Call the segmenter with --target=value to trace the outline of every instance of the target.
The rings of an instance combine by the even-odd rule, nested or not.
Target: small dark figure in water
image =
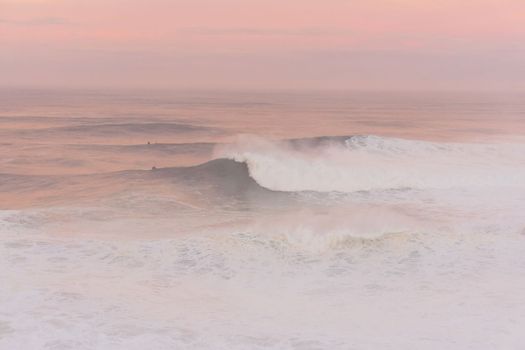
[[[149,146],[151,144],[149,140],[147,143]]]
[[[154,166],[150,169],[153,171],[157,170],[158,169]]]

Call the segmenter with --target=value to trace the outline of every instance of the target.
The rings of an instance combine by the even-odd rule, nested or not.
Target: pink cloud
[[[152,64],[161,62],[169,70],[170,64],[163,61],[165,56],[176,57],[198,55],[211,57],[224,54],[249,55],[260,58],[285,56],[291,52],[368,51],[387,51],[403,53],[459,53],[464,56],[474,57],[481,52],[498,50],[514,57],[521,54],[525,40],[525,2],[518,0],[479,0],[475,2],[464,0],[446,0],[438,2],[429,0],[292,0],[288,1],[274,0],[154,0],[150,1],[128,0],[65,0],[15,1],[0,0],[0,39],[3,44],[3,55],[12,61],[21,55],[31,56],[31,51],[45,54],[57,61],[76,62],[80,60],[73,52],[143,52]],[[310,69],[322,71],[323,61]]]

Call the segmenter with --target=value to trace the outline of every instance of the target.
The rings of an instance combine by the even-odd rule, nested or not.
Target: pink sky
[[[0,0],[0,86],[101,87],[218,88],[304,88],[399,89],[525,89],[525,1],[519,0],[274,0]]]

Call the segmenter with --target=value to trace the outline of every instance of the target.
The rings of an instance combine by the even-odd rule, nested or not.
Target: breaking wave
[[[230,159],[247,165],[249,175],[261,186],[270,190],[288,192],[299,191],[334,192],[349,192],[407,188],[414,189],[439,189],[469,187],[516,187],[523,188],[525,184],[525,145],[517,144],[468,144],[438,143],[371,136],[352,136],[347,138],[303,140],[300,144],[296,141],[270,141],[265,139],[250,137],[241,137],[236,143],[220,147],[216,151],[216,156]]]
[[[348,136],[274,141],[253,137],[240,137],[236,143],[216,146],[213,160],[196,166],[123,171],[99,174],[70,176],[32,176],[16,174],[0,174],[0,189],[6,203],[24,202],[20,207],[30,204],[94,199],[132,191],[162,191],[166,195],[175,195],[183,190],[194,196],[201,196],[209,202],[225,202],[227,198],[243,203],[275,205],[293,198],[289,194],[300,191],[304,200],[310,194],[315,197],[317,193],[329,193],[330,198],[337,194],[394,190],[447,190],[466,189],[484,192],[519,189],[525,189],[525,144],[480,144],[438,143],[371,136]]]

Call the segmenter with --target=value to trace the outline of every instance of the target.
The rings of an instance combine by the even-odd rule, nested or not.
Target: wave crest
[[[240,137],[236,143],[216,149],[217,156],[230,159],[247,164],[250,176],[261,186],[271,190],[288,192],[299,191],[336,192],[348,192],[408,188],[414,189],[476,187],[525,187],[525,145],[515,144],[469,144],[439,143],[372,136],[349,136],[342,143],[339,137],[333,142],[328,141],[308,147],[308,142],[298,149],[292,141],[275,141],[249,136]]]

